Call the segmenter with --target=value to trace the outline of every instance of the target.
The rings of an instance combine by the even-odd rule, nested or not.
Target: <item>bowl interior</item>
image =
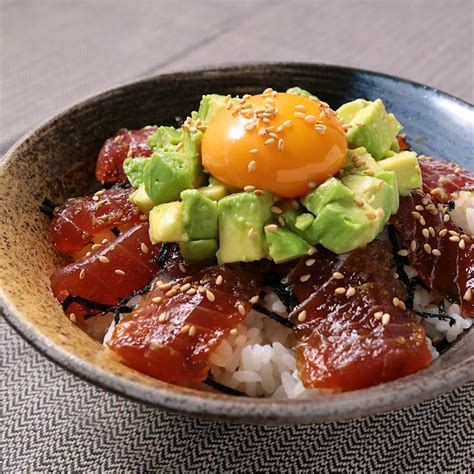
[[[126,396],[170,410],[224,420],[263,423],[305,423],[361,416],[401,407],[440,394],[468,380],[472,375],[474,331],[467,333],[426,370],[391,383],[365,390],[309,401],[282,401],[236,398],[218,394],[210,394],[165,384],[132,370],[108,357],[100,345],[70,322],[52,296],[48,287],[49,276],[61,262],[49,241],[48,220],[39,210],[44,197],[59,204],[68,197],[87,193],[98,188],[94,178],[95,159],[102,142],[121,128],[138,128],[151,124],[176,124],[197,108],[201,95],[207,93],[239,94],[259,92],[269,86],[281,91],[296,84],[311,91],[334,107],[361,96],[370,100],[381,96],[389,110],[396,114],[416,151],[443,159],[453,159],[472,169],[473,163],[469,161],[473,148],[472,124],[474,120],[473,107],[459,100],[425,87],[386,76],[338,67],[296,64],[274,64],[226,68],[161,76],[119,88],[83,102],[42,125],[15,145],[3,159],[0,170],[0,217],[1,227],[0,272],[3,312],[8,321],[26,338],[50,358],[89,381]]]

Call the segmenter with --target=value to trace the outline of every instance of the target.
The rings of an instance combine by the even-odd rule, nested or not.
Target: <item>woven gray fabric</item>
[[[473,5],[471,0],[390,0],[294,1],[241,0],[237,2],[199,1],[102,1],[2,1],[1,32],[2,58],[1,71],[0,152],[4,153],[13,141],[38,122],[89,95],[126,82],[164,72],[237,61],[284,60],[336,63],[383,71],[426,83],[473,102]],[[470,384],[436,399],[404,410],[360,420],[299,427],[252,427],[207,422],[164,413],[121,398],[83,382],[37,354],[1,320],[0,325],[1,471],[138,472],[154,470],[164,472],[251,472],[255,471],[374,472],[468,472],[472,467],[474,384]]]

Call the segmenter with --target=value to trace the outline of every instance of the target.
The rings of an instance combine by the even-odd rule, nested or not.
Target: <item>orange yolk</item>
[[[222,111],[212,120],[203,136],[201,152],[204,168],[212,175],[230,186],[242,189],[249,185],[272,192],[279,196],[291,198],[305,195],[313,188],[335,174],[344,164],[347,151],[347,139],[342,125],[326,104],[301,96],[284,93],[266,93],[245,99],[239,99],[228,109]]]

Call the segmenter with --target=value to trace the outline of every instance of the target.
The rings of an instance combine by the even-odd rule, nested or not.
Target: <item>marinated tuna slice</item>
[[[160,380],[184,385],[205,380],[209,369],[209,357],[231,330],[240,324],[251,307],[249,299],[261,290],[263,276],[259,273],[225,266],[207,268],[190,275],[188,269],[184,275],[181,263],[159,273],[151,291],[143,299],[135,310],[123,318],[116,327],[108,344],[111,350],[127,365]]]
[[[406,311],[404,303],[405,289],[395,277],[392,267],[394,263],[388,247],[379,241],[374,241],[365,248],[355,250],[343,258],[329,252],[317,252],[313,257],[305,257],[289,278],[296,294],[309,296],[295,308],[291,316],[295,326],[297,364],[301,379],[306,388],[328,388],[340,390],[355,390],[390,381],[415,372],[429,365],[432,356],[427,345],[425,331],[414,315]],[[325,277],[318,277],[318,269],[322,269]]]
[[[472,238],[461,231],[450,219],[448,212],[448,206],[441,204],[435,205],[430,195],[416,189],[407,197],[401,198],[399,212],[391,218],[391,222],[396,227],[400,239],[406,250],[409,263],[415,267],[424,283],[433,290],[460,304],[464,315],[474,317],[474,242]]]
[[[137,130],[130,130],[120,131],[116,136],[106,140],[99,153],[96,165],[96,177],[98,181],[105,183],[121,182],[128,181],[123,169],[123,162],[128,157],[150,157],[153,151],[147,144],[147,139],[156,132],[157,127],[147,127]]]
[[[111,231],[116,228],[124,230],[140,222],[142,215],[138,208],[128,200],[133,189],[111,189],[106,191],[100,191],[94,195],[69,199],[59,208],[54,213],[50,226],[52,239],[58,251],[64,254],[71,255],[83,249],[89,244],[101,242],[105,238],[109,240],[115,239],[115,234]]]
[[[422,172],[423,182],[423,190],[427,193],[431,193],[434,199],[441,202],[447,202],[452,198],[452,194],[461,191],[467,191],[474,190],[474,178],[469,170],[465,169],[454,163],[437,160],[427,159],[420,159],[419,164]]]
[[[86,316],[110,310],[110,307],[118,303],[120,299],[147,285],[159,268],[157,262],[162,244],[152,245],[148,235],[148,223],[142,223],[125,232],[112,242],[102,246],[98,252],[58,270],[51,276],[51,289],[56,299],[63,305],[64,311],[81,325]]]

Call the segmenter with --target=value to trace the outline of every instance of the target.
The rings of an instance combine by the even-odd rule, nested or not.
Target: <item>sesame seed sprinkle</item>
[[[311,277],[311,275],[309,274],[305,274],[303,275],[298,279],[302,282],[305,282],[309,280]]]
[[[427,240],[430,236],[430,234],[428,229],[427,228],[423,228],[422,230],[422,234]]]
[[[257,233],[253,227],[251,227],[248,232],[248,238],[252,239],[256,237]]]
[[[79,276],[79,277],[81,280],[84,279],[86,271],[84,268],[82,269],[81,270]]]
[[[184,264],[180,262],[178,266],[180,270],[182,273],[186,273],[187,271],[187,270]]]
[[[305,106],[301,104],[297,104],[299,105],[295,105],[294,108],[299,111],[303,111],[305,110]]]
[[[445,222],[447,222],[451,219],[450,218],[449,214],[445,214],[443,218],[444,223]]]
[[[459,242],[461,240],[459,236],[455,235],[451,235],[449,238],[449,241],[455,242]]]
[[[471,288],[468,288],[463,296],[463,300],[467,301],[471,301],[472,297],[472,293],[473,293]]]
[[[410,245],[410,249],[412,252],[416,251],[417,246],[417,242],[414,240],[413,239]]]
[[[402,249],[397,252],[398,255],[404,257],[408,256],[408,251],[406,249]]]
[[[180,287],[180,291],[183,292],[185,292],[191,288],[191,284],[190,283],[186,283]]]
[[[248,167],[248,172],[252,172],[256,170],[257,166],[257,165],[256,161],[253,160],[249,162]]]
[[[148,254],[149,252],[149,250],[146,244],[145,243],[141,243],[141,246],[140,246],[143,253]]]
[[[306,115],[304,119],[307,123],[312,123],[316,121],[316,117],[313,115]]]
[[[284,141],[281,137],[278,141],[278,149],[279,151],[283,151],[284,147]]]
[[[271,209],[272,213],[277,214],[281,214],[283,212],[282,209],[277,206],[272,206]]]
[[[168,297],[172,297],[176,295],[177,293],[176,289],[171,289],[165,293],[165,296]]]
[[[338,272],[334,272],[333,274],[333,278],[338,279],[343,279],[344,277],[344,275],[342,273]]]
[[[278,230],[278,226],[275,224],[270,224],[266,226],[265,225],[264,229],[269,232],[276,232]]]
[[[268,146],[274,144],[275,142],[275,138],[269,138],[264,141],[264,145]]]
[[[374,313],[374,318],[378,320],[380,320],[382,318],[383,314],[383,312],[379,311]]]
[[[431,254],[432,250],[430,245],[427,243],[425,243],[423,247],[424,251],[428,254]]]
[[[303,118],[303,119],[305,118],[305,114],[302,112],[294,112],[294,114],[293,115],[298,118]]]
[[[434,228],[430,226],[431,227],[428,227],[429,234],[433,237],[435,237],[436,233],[435,235],[435,231]]]
[[[245,192],[251,192],[255,190],[255,186],[249,185],[248,185],[243,188]]]
[[[193,337],[196,333],[196,327],[194,326],[192,326],[190,327],[188,332],[189,336]]]
[[[215,282],[218,286],[222,284],[223,282],[223,277],[222,275],[218,275],[216,278]]]
[[[432,249],[432,255],[436,256],[437,257],[441,256],[441,251],[438,249]]]
[[[390,321],[391,316],[390,315],[389,313],[384,313],[381,319],[382,319],[382,323],[383,325],[387,325]]]
[[[99,256],[99,258],[98,258],[101,263],[105,263],[105,264],[110,262],[109,258],[108,258],[105,256]]]
[[[458,244],[459,248],[461,249],[465,249],[465,240],[460,240]]]
[[[304,322],[306,320],[307,316],[307,312],[308,311],[304,310],[299,313],[297,318],[299,322]]]
[[[183,326],[180,331],[180,334],[186,334],[189,330],[190,326],[186,324],[186,325]]]
[[[440,230],[438,235],[441,237],[443,237],[447,235],[448,231],[445,227],[444,229]]]
[[[215,301],[215,297],[214,293],[213,293],[209,290],[207,290],[205,291],[206,297],[210,302],[214,302]]]
[[[172,284],[170,283],[162,283],[158,285],[158,288],[163,291],[169,290],[172,286]]]
[[[98,244],[93,244],[91,248],[93,250],[91,251],[95,251],[98,250],[101,246],[101,244],[100,244],[96,243]]]
[[[165,322],[167,318],[167,317],[166,313],[162,312],[161,314],[160,312],[159,319],[158,317],[159,322]]]
[[[341,295],[346,293],[346,288],[343,287],[339,287],[335,289],[335,294]]]
[[[292,126],[292,122],[291,120],[287,120],[283,122],[283,126],[286,128],[288,128]]]
[[[314,182],[309,182],[308,185],[309,188],[312,189],[316,188],[317,186],[318,185]]]
[[[246,311],[245,312],[245,307],[241,304],[239,304],[237,308],[239,313],[242,315],[245,315]]]
[[[309,267],[313,266],[315,264],[316,260],[313,258],[309,259],[308,258],[305,262],[305,265]]]
[[[249,153],[253,155],[259,154],[258,153],[258,149],[254,148],[254,149],[249,150]],[[250,167],[250,164],[249,165]]]
[[[281,216],[278,216],[277,220],[281,227],[286,227],[286,223],[285,219]]]
[[[118,275],[123,276],[125,275],[125,272],[124,271],[120,269],[116,269],[115,271],[114,269],[114,273]]]
[[[350,297],[354,296],[356,292],[355,288],[351,287],[349,287],[346,292],[346,296],[349,297]]]
[[[162,301],[162,297],[158,296],[157,297],[153,297],[152,300],[153,303],[161,303]]]

